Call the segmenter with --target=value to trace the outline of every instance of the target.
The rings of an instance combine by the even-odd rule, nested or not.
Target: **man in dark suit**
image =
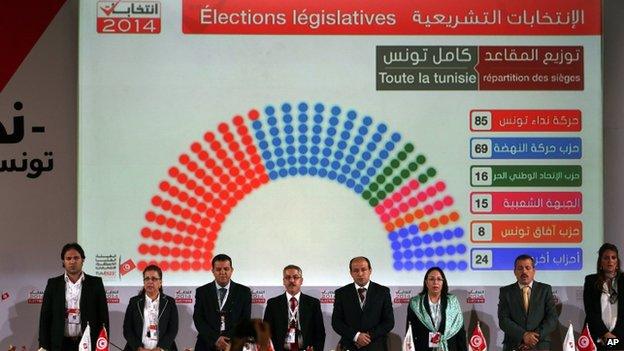
[[[39,328],[39,344],[40,348],[50,351],[68,350],[73,351],[78,350],[80,338],[88,323],[91,330],[92,349],[95,349],[95,343],[101,327],[105,326],[109,331],[109,319],[106,295],[101,278],[85,274],[82,270],[85,257],[84,251],[78,243],[69,243],[62,248],[61,255],[62,265],[65,270],[65,274],[49,279],[46,286],[40,313]]]
[[[535,269],[534,259],[528,255],[520,255],[514,261],[514,273],[518,281],[508,286],[500,288],[498,311],[499,326],[505,333],[503,344],[503,351],[520,350],[550,350],[550,335],[555,329],[558,323],[552,290],[550,285],[534,281]]]
[[[201,351],[226,350],[232,336],[234,327],[241,321],[250,319],[251,311],[251,290],[247,287],[236,283],[231,280],[233,270],[231,258],[223,253],[212,257],[212,270],[215,280],[210,283],[200,287],[196,290],[195,303],[193,317],[194,324],[198,332],[197,341],[195,345],[195,351]]]
[[[340,345],[343,350],[387,350],[387,335],[394,326],[394,318],[389,288],[370,281],[370,277],[372,270],[369,260],[365,257],[355,257],[350,261],[349,268],[354,282],[336,290],[334,306],[332,317],[332,328],[341,336]]]
[[[288,350],[293,351],[303,350],[310,351],[322,351],[324,347],[325,337],[324,323],[319,300],[308,295],[301,293],[301,287],[303,280],[301,268],[295,265],[288,265],[283,270],[283,283],[286,289],[285,293],[268,300],[264,315],[264,321],[270,325],[272,333],[272,341],[276,351]]]

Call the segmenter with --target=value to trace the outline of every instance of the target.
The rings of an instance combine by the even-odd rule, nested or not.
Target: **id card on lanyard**
[[[67,319],[69,324],[80,324],[80,310],[77,308],[67,308],[66,311]]]

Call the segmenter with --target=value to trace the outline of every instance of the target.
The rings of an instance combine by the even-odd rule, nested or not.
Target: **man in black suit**
[[[301,287],[303,280],[301,268],[295,265],[288,265],[283,270],[283,283],[286,289],[285,293],[268,300],[264,315],[264,321],[270,325],[272,333],[272,341],[276,351],[288,350],[293,351],[303,350],[310,351],[322,351],[324,347],[325,337],[324,323],[319,300],[308,295],[301,293]]]
[[[533,257],[526,255],[520,255],[514,261],[514,273],[518,281],[508,286],[500,288],[498,310],[499,327],[505,332],[503,344],[503,351],[520,350],[550,350],[550,335],[555,329],[558,323],[552,290],[550,285],[534,281],[535,269],[535,263]]]
[[[394,328],[394,318],[390,294],[390,290],[386,287],[370,281],[372,270],[369,260],[365,257],[355,257],[350,261],[349,268],[354,282],[336,290],[334,306],[332,317],[332,328],[341,336],[340,345],[343,350],[387,350],[387,334]]]
[[[40,313],[39,328],[39,347],[48,351],[78,350],[80,338],[88,323],[91,330],[92,349],[95,349],[95,343],[101,327],[105,326],[109,331],[109,321],[107,301],[102,279],[86,274],[82,270],[85,257],[84,251],[78,243],[68,243],[62,248],[61,255],[62,265],[65,270],[65,274],[49,279],[46,286]]]
[[[194,324],[198,332],[197,341],[195,345],[195,351],[203,351],[226,350],[232,336],[234,328],[240,321],[250,319],[251,311],[251,290],[247,287],[236,283],[231,280],[233,270],[231,258],[223,253],[212,257],[212,270],[215,280],[196,289],[195,302],[193,317]]]

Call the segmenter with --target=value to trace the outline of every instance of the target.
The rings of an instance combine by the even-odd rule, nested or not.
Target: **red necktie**
[[[365,298],[366,288],[360,287],[362,288],[358,288],[358,292],[360,300],[361,303],[363,304],[365,300]]]

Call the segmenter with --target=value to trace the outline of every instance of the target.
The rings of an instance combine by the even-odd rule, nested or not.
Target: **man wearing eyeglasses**
[[[108,309],[105,290],[101,278],[85,274],[82,270],[85,257],[84,249],[77,243],[68,243],[62,248],[61,255],[62,265],[65,271],[62,275],[49,279],[46,286],[42,303],[39,324],[39,340],[40,350],[55,351],[74,351],[78,350],[80,339],[88,323],[91,331],[91,346],[94,350],[99,330],[104,326],[108,329],[109,321]]]
[[[197,288],[196,293],[193,320],[198,333],[195,351],[223,351],[229,348],[230,340],[234,332],[234,328],[239,322],[250,319],[251,313],[251,292],[248,287],[232,282],[231,277],[234,269],[231,258],[224,254],[218,254],[212,258],[212,271],[215,281]]]
[[[279,295],[268,300],[264,315],[264,321],[270,325],[272,332],[272,340],[275,351],[297,351],[301,350],[312,351],[322,351],[324,347],[325,337],[324,323],[319,300],[301,292],[301,288],[303,281],[302,271],[300,267],[291,264],[283,268],[283,284],[286,290],[284,294]]]
[[[505,332],[503,344],[503,351],[520,350],[550,350],[550,335],[558,325],[558,318],[556,314],[553,294],[551,286],[534,280],[535,272],[535,262],[532,256],[526,255],[520,255],[514,261],[514,272],[517,282],[507,286],[500,288],[498,310],[499,327]]]
[[[372,269],[369,259],[361,256],[352,259],[349,264],[349,270],[354,282],[336,290],[334,306],[332,316],[332,328],[341,336],[340,345],[343,350],[383,351],[388,350],[387,336],[394,326],[394,318],[389,288],[370,281]]]

